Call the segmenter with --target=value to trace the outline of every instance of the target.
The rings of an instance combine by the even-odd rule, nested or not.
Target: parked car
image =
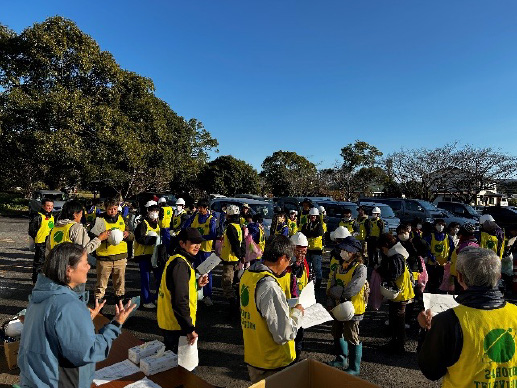
[[[359,201],[359,205],[365,208],[365,211],[368,216],[371,216],[373,208],[378,207],[381,211],[381,216],[380,214],[381,219],[385,222],[385,226],[384,233],[391,233],[396,236],[396,229],[400,224],[400,219],[396,217],[393,211],[390,206],[382,203],[368,202],[363,202]]]
[[[278,206],[284,211],[287,213],[292,210],[296,210],[296,211],[300,212],[301,206],[300,200],[296,197],[274,197],[273,200],[274,206]]]
[[[62,191],[54,190],[38,190],[33,193],[32,198],[29,202],[29,215],[31,216],[37,212],[41,211],[41,201],[45,198],[52,199],[54,202],[54,206],[53,213],[56,214],[60,213],[62,208],[64,204],[68,199],[68,195]]]
[[[453,202],[441,201],[437,203],[437,207],[448,211],[454,215],[459,217],[471,219],[475,221],[479,221],[480,216],[470,205],[458,202]]]
[[[514,210],[508,207],[502,206],[490,206],[484,208],[483,214],[491,214],[497,224],[503,229],[507,228],[512,225],[517,225],[517,211]]]
[[[483,214],[483,213],[485,206],[477,205],[475,206],[473,206],[473,208],[479,215]]]
[[[474,219],[470,218],[460,217],[444,209],[438,209],[440,210],[442,214],[442,218],[447,223],[445,224],[449,224],[452,222],[456,222],[460,224],[460,226],[464,225],[466,223],[471,223],[475,225],[476,229],[476,231],[479,227],[479,219]]]

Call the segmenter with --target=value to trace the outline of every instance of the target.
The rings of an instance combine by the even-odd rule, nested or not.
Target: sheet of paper
[[[162,388],[161,386],[150,380],[146,377],[144,377],[144,378],[140,380],[126,386],[126,388]]]
[[[94,378],[93,382],[97,385],[101,385],[109,382],[115,380],[131,375],[135,373],[140,372],[140,368],[129,360],[127,359],[123,361],[95,371]]]
[[[423,293],[423,299],[425,311],[430,308],[433,316],[439,313],[458,306],[458,303],[454,299],[454,295],[443,294],[439,294]]]
[[[302,327],[305,329],[333,320],[332,316],[329,313],[321,304],[316,303],[309,307],[305,309],[303,318],[302,319]]]
[[[208,273],[216,267],[221,261],[221,260],[218,256],[213,253],[209,256],[209,257],[196,268],[197,272],[198,272],[203,275]]]
[[[199,362],[198,353],[197,338],[193,345],[189,345],[187,341],[187,337],[182,335],[179,339],[178,352],[178,365],[179,365],[188,370],[191,371],[198,366]]]
[[[306,309],[315,304],[316,304],[315,291],[314,282],[312,281],[305,286],[300,294],[298,303],[301,304],[304,309]]]

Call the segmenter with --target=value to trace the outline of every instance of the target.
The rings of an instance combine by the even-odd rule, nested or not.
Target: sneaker
[[[156,308],[156,305],[154,303],[150,302],[151,303],[147,303],[143,304],[143,307],[148,309],[152,309]]]
[[[213,302],[211,298],[207,296],[208,297],[204,297],[203,301],[206,306],[212,306],[213,304]]]

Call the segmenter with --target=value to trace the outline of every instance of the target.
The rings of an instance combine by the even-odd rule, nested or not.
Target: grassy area
[[[14,217],[25,216],[28,214],[28,204],[29,200],[25,198],[21,193],[7,193],[3,192],[5,193],[0,193],[0,216]]]

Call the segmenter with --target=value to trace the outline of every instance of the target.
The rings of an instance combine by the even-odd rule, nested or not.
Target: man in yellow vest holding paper
[[[508,388],[517,386],[517,354],[516,350],[517,306],[505,301],[497,286],[501,273],[501,260],[493,250],[467,247],[458,254],[456,266],[458,281],[464,290],[455,299],[459,305],[444,311],[433,317],[430,310],[420,313],[418,319],[420,326],[428,331],[418,356],[419,366],[425,376],[431,380],[437,380],[443,377],[442,386],[447,388],[486,387],[503,387]]]
[[[241,279],[240,288],[241,323],[244,341],[244,360],[248,367],[250,378],[253,383],[272,375],[293,363],[296,357],[294,341],[301,323],[303,315],[303,309],[300,304],[290,309],[285,295],[277,279],[288,267],[294,254],[294,245],[286,236],[278,235],[267,245],[261,261],[255,263],[245,271]]]
[[[32,280],[35,285],[37,278],[37,274],[41,271],[45,258],[45,254],[46,240],[54,226],[54,218],[52,214],[54,202],[50,199],[44,198],[41,203],[41,210],[33,216],[29,224],[29,236],[34,240],[35,248],[35,252],[33,266]]]

